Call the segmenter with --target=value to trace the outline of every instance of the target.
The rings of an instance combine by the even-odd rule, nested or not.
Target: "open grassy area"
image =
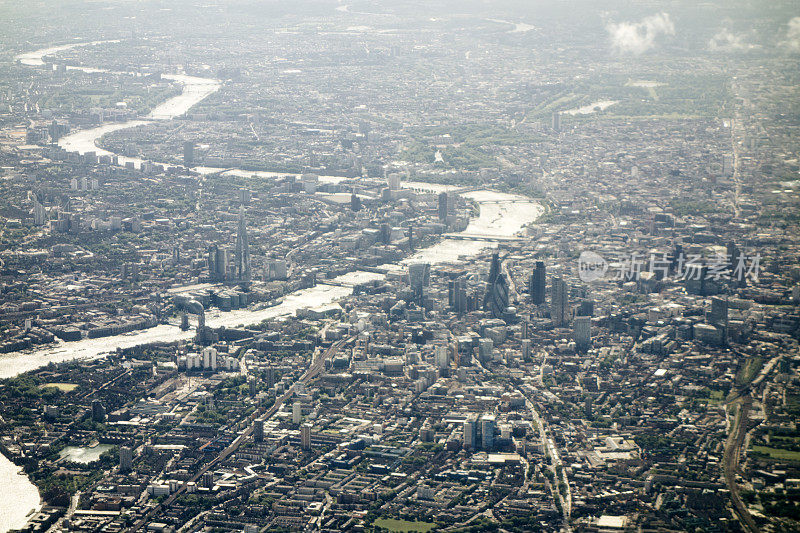
[[[414,522],[402,520],[386,518],[381,518],[374,521],[372,525],[394,532],[402,533],[413,532],[417,532],[426,533],[433,529],[435,525],[431,523],[414,521]]]
[[[749,384],[757,375],[763,366],[765,361],[764,358],[756,357],[748,357],[744,364],[737,373],[736,378],[736,385],[743,386]]]
[[[800,451],[795,451],[756,445],[750,449],[755,452],[770,456],[773,459],[783,461],[787,461],[800,462]]]
[[[40,388],[43,389],[49,387],[56,388],[63,392],[70,392],[78,388],[78,384],[62,383],[48,383],[40,385]]]

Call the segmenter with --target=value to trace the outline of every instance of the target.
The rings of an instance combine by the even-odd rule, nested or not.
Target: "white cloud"
[[[663,12],[646,17],[639,22],[608,23],[607,28],[611,40],[612,48],[619,53],[630,53],[636,55],[641,54],[655,46],[656,39],[661,35],[675,35],[675,28],[668,14]]]
[[[800,16],[793,18],[789,21],[786,36],[786,40],[781,43],[791,51],[796,52],[800,52]]]
[[[708,41],[708,50],[716,52],[726,52],[751,49],[756,46],[746,41],[748,37],[744,34],[734,34],[728,27],[724,27]]]

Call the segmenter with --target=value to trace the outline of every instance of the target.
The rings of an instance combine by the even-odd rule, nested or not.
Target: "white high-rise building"
[[[437,368],[441,370],[448,368],[449,362],[448,349],[446,345],[437,345],[435,348],[435,363]]]
[[[473,450],[475,449],[477,440],[477,432],[476,421],[473,419],[468,419],[464,421],[463,428],[463,445],[464,449]]]
[[[211,347],[208,347],[203,350],[202,355],[202,365],[204,369],[209,370],[217,370],[217,359],[218,353],[216,349]]]
[[[132,469],[133,461],[133,448],[126,446],[121,446],[119,449],[119,472],[127,472]]]
[[[302,403],[299,401],[295,401],[293,405],[292,414],[292,418],[293,424],[298,425],[302,422]]]

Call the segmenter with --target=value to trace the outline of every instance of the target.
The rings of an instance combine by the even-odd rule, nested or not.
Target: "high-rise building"
[[[438,197],[438,217],[441,222],[446,222],[448,213],[448,192],[441,192]]]
[[[470,450],[474,450],[476,448],[477,440],[477,427],[475,419],[466,419],[463,424],[463,445],[464,449]]]
[[[352,192],[350,205],[352,211],[356,212],[360,211],[362,207],[362,203],[360,197],[354,192]]]
[[[194,164],[194,152],[195,146],[194,142],[190,141],[185,141],[183,148],[183,161],[185,166],[189,167]]]
[[[522,357],[525,362],[529,361],[531,357],[531,349],[532,343],[531,339],[522,339],[521,344]]]
[[[46,209],[43,206],[39,201],[38,197],[34,194],[33,201],[33,207],[34,225],[39,226],[44,226],[48,223],[49,219]]]
[[[119,472],[128,472],[132,469],[133,461],[133,449],[128,446],[121,446],[119,449]]]
[[[253,433],[253,437],[255,442],[263,442],[264,438],[264,419],[256,419],[254,422]]]
[[[106,412],[105,408],[102,403],[98,400],[92,400],[92,421],[101,423],[106,421]]]
[[[727,344],[729,324],[729,303],[727,298],[717,297],[712,297],[711,302],[711,308],[707,315],[707,322],[715,327],[719,331],[720,331],[722,344]]]
[[[409,265],[409,282],[414,296],[414,300],[417,305],[422,306],[424,297],[424,288],[430,284],[430,263],[413,263]]]
[[[573,328],[573,335],[577,351],[584,352],[591,346],[591,317],[587,316],[576,316],[574,320]]]
[[[462,278],[448,282],[448,304],[454,311],[460,314],[467,312],[467,302],[466,281]]]
[[[543,261],[537,261],[533,272],[530,278],[529,291],[533,305],[541,305],[545,303],[546,293],[546,269]]]
[[[559,112],[553,112],[552,115],[552,130],[555,132],[560,132],[560,116],[561,116]]]
[[[266,271],[266,276],[267,280],[286,280],[288,277],[288,267],[285,259],[272,259],[267,262]]]
[[[399,190],[401,187],[401,180],[402,176],[398,173],[392,173],[387,176],[387,183],[390,190]]]
[[[494,344],[492,339],[488,338],[478,338],[479,358],[480,363],[487,363],[493,359],[493,352]]]
[[[302,422],[302,403],[299,401],[295,401],[293,405],[292,414],[292,418],[293,424],[298,425]]]
[[[312,428],[311,424],[306,423],[301,426],[301,445],[302,449],[307,450],[311,450],[311,428]]]
[[[213,282],[225,282],[228,278],[228,254],[225,248],[212,244],[208,249],[208,259],[209,279]]]
[[[569,320],[568,313],[568,290],[566,282],[559,278],[554,278],[552,283],[551,292],[551,303],[550,310],[552,323],[556,327],[560,327],[566,324]]]
[[[723,175],[728,176],[733,173],[733,167],[734,159],[732,155],[726,154],[722,156],[722,171]]]
[[[249,284],[251,280],[251,268],[250,261],[249,240],[247,232],[245,217],[245,207],[240,205],[238,228],[235,251],[235,264],[237,280],[240,283]]]
[[[502,271],[499,254],[495,252],[492,257],[486,293],[484,297],[484,309],[490,312],[493,318],[501,318],[509,304],[508,285],[505,275]]]
[[[437,368],[441,370],[448,368],[449,364],[448,349],[446,345],[435,345],[435,363]]]
[[[728,302],[725,298],[717,297],[712,297],[711,302],[711,309],[707,316],[707,321],[711,324],[717,326],[726,326],[728,319]]]
[[[380,242],[384,244],[391,244],[391,237],[392,229],[390,224],[386,223],[382,223],[380,227]]]
[[[495,432],[496,419],[494,415],[483,415],[480,422],[481,428],[481,448],[486,451],[493,449],[494,445],[494,430]]]
[[[735,288],[742,288],[746,286],[746,277],[739,267],[739,265],[743,263],[745,259],[738,246],[733,242],[729,242],[726,247],[726,253],[730,278],[730,285]]]

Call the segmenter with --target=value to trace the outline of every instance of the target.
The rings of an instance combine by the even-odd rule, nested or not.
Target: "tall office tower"
[[[559,112],[555,112],[553,113],[552,114],[552,130],[555,132],[560,132],[560,114]]]
[[[711,284],[707,282],[709,277],[708,272],[708,265],[698,263],[694,264],[685,265],[685,274],[684,278],[686,291],[692,294],[702,295],[704,296],[711,293],[710,286]]]
[[[288,276],[288,270],[287,261],[284,259],[269,259],[265,268],[266,280],[286,280]]]
[[[424,302],[424,288],[430,284],[430,263],[413,263],[409,265],[409,283],[414,297],[414,301],[418,306],[422,307]]]
[[[33,200],[33,207],[34,225],[39,226],[45,226],[48,221],[48,217],[47,212],[43,205],[40,202],[37,196],[34,193]]]
[[[215,270],[215,281],[226,282],[229,278],[229,254],[227,249],[223,247],[216,247]]]
[[[241,283],[248,284],[251,280],[251,270],[250,259],[249,242],[246,225],[245,216],[245,210],[243,205],[240,207],[238,229],[235,251],[235,264],[237,280]]]
[[[531,339],[522,339],[521,344],[522,357],[525,362],[529,361],[531,357],[531,349],[532,343]]]
[[[220,271],[224,272],[226,270],[221,263],[226,263],[225,251],[219,248],[216,244],[213,244],[208,247],[207,260],[210,281],[215,282],[221,281],[220,276]]]
[[[263,442],[264,438],[264,419],[257,419],[254,421],[253,432],[253,437],[255,442]]]
[[[529,287],[529,292],[533,305],[541,305],[545,303],[546,293],[546,269],[543,261],[537,261],[533,272],[530,278]]]
[[[307,450],[311,450],[311,428],[312,428],[311,424],[306,423],[301,426],[301,445],[302,449]]]
[[[675,243],[669,257],[670,261],[671,259],[670,270],[671,273],[677,273],[678,275],[682,275],[682,272],[678,272],[678,268],[684,268],[686,258],[684,255],[683,245]]]
[[[453,310],[458,313],[462,314],[467,312],[467,297],[466,282],[463,278],[454,281],[453,294]]]
[[[587,351],[591,344],[591,317],[587,316],[577,316],[574,321],[573,328],[573,334],[577,352],[583,352]]]
[[[292,414],[292,418],[293,424],[298,425],[302,422],[302,403],[299,401],[295,401],[293,405]]]
[[[440,221],[446,222],[448,213],[448,192],[441,192],[438,197],[438,216]]]
[[[577,311],[575,316],[588,316],[590,317],[594,315],[594,302],[589,299],[584,299],[579,303]]]
[[[555,327],[560,327],[564,325],[568,322],[568,291],[567,284],[560,278],[554,278],[552,283],[551,294],[551,319]]]
[[[397,173],[390,173],[387,177],[387,183],[390,190],[399,190],[401,187],[401,174]]]
[[[133,459],[133,448],[126,446],[121,446],[119,449],[119,472],[128,472],[132,469]]]
[[[351,200],[350,204],[351,208],[352,211],[357,212],[361,210],[362,206],[361,200],[355,192],[354,190],[351,194]]]
[[[477,425],[475,419],[468,419],[464,421],[463,428],[463,445],[464,449],[470,450],[474,450],[476,448],[477,440]]]
[[[486,363],[492,360],[494,355],[494,343],[492,339],[488,338],[479,338],[478,341],[478,355],[480,363]]]
[[[437,368],[441,370],[448,368],[449,364],[448,347],[445,345],[435,345],[435,363]]]
[[[106,418],[106,412],[105,408],[102,403],[98,400],[92,400],[92,420],[95,422],[105,422]]]
[[[198,315],[198,324],[196,330],[195,340],[198,344],[203,345],[207,344],[208,330],[207,332],[205,317],[205,311],[202,309]]]
[[[707,313],[707,322],[722,330],[722,335],[723,343],[727,344],[729,320],[729,303],[727,298],[713,297],[711,300],[711,307],[710,312]]]
[[[194,152],[195,146],[194,142],[190,141],[185,141],[183,147],[183,161],[185,166],[189,167],[194,164]]]
[[[380,236],[381,234],[380,241],[384,244],[391,244],[391,225],[387,223],[382,223],[380,226]]]
[[[490,312],[493,318],[501,318],[509,304],[508,285],[505,275],[502,271],[498,253],[494,252],[492,258],[486,292],[484,299],[484,309]]]
[[[729,242],[726,247],[726,252],[730,277],[730,285],[735,288],[742,288],[746,286],[746,277],[743,272],[737,271],[737,267],[746,260],[738,246],[733,242]]]
[[[481,428],[481,447],[484,451],[493,449],[494,444],[494,435],[496,419],[494,415],[483,415],[480,422]]]
[[[722,171],[723,175],[728,176],[733,173],[733,169],[734,157],[731,155],[725,154],[722,158]]]
[[[265,371],[265,379],[267,388],[270,389],[275,386],[275,370],[273,366],[268,366]]]

